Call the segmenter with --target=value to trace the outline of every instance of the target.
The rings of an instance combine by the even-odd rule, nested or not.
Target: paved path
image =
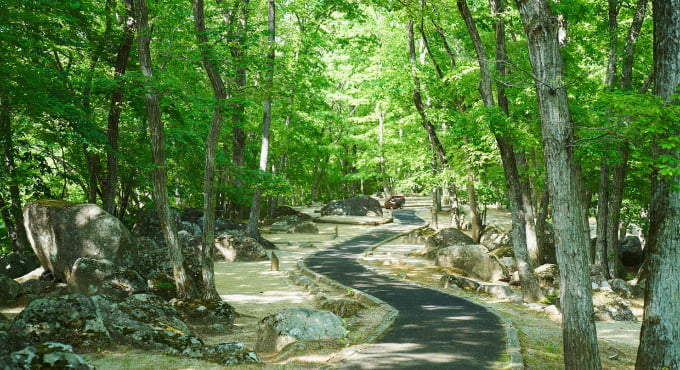
[[[482,307],[465,300],[433,290],[375,274],[356,261],[356,257],[374,245],[424,224],[411,210],[400,210],[394,212],[395,222],[375,228],[369,233],[350,239],[331,248],[317,253],[305,259],[305,264],[312,270],[350,287],[360,290],[386,302],[398,310],[399,314],[391,328],[373,345],[351,357],[340,368],[353,369],[487,369],[508,366],[508,361],[502,362],[506,347],[505,330],[497,317]]]

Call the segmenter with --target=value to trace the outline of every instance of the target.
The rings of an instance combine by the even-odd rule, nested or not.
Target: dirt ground
[[[264,317],[289,307],[318,308],[320,295],[338,298],[348,293],[320,284],[313,293],[291,282],[290,276],[298,274],[296,266],[298,261],[309,254],[369,230],[377,219],[363,219],[367,225],[318,223],[320,234],[273,234],[264,232],[263,236],[277,245],[280,260],[279,271],[271,271],[271,261],[249,262],[217,263],[215,267],[216,284],[223,300],[234,306],[239,314],[232,329],[222,334],[207,334],[200,336],[207,344],[236,341],[254,349],[258,322]],[[373,334],[388,312],[378,308],[365,309],[358,317],[346,321],[350,331],[350,339],[346,341],[323,342],[291,346],[281,353],[257,353],[265,364],[234,366],[243,369],[319,369],[334,368],[334,362],[365,345],[364,340]],[[461,291],[456,293],[494,309],[509,320],[518,330],[525,364],[527,369],[562,369],[561,326],[544,314],[528,310],[525,305],[512,304]],[[422,246],[406,244],[399,238],[376,249],[368,256],[362,257],[365,263],[382,273],[437,288],[443,272],[425,260],[407,256],[412,251]],[[213,363],[152,353],[126,347],[120,347],[83,355],[87,362],[100,369],[219,369],[224,367]],[[633,369],[634,365],[640,322],[598,322],[598,333],[603,369]],[[502,211],[488,210],[487,223],[507,228],[508,215]],[[439,228],[447,227],[451,219],[439,214]],[[426,211],[419,214],[429,222],[431,217]],[[639,306],[635,314],[642,314]]]

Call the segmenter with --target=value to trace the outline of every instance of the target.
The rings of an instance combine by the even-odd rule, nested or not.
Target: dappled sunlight
[[[221,294],[220,297],[225,301],[234,304],[243,303],[254,304],[262,304],[281,303],[283,302],[293,304],[302,303],[309,298],[298,293],[284,290],[279,291],[264,291],[257,294]]]
[[[419,344],[413,343],[381,343],[372,345],[352,355],[345,364],[337,367],[341,369],[378,369],[417,367],[422,369],[443,368],[467,368],[468,365],[476,360],[468,356],[431,351]]]

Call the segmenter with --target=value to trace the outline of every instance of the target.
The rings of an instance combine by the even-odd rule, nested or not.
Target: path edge
[[[379,275],[393,279],[399,280],[425,288],[462,299],[476,305],[479,305],[499,318],[499,320],[503,323],[506,330],[506,336],[507,340],[506,347],[506,351],[510,358],[510,362],[507,368],[513,370],[520,370],[525,369],[523,357],[521,353],[521,345],[519,339],[518,329],[513,325],[511,321],[494,308],[486,304],[477,302],[462,296],[457,295],[452,292],[435,287],[424,285],[414,281],[387,274],[375,268],[364,263],[360,260],[358,254],[357,261],[361,265]],[[427,225],[416,228],[408,232],[389,238],[366,249],[363,253],[364,256],[381,246],[391,241],[407,234],[415,230],[422,229],[430,226],[429,222]]]

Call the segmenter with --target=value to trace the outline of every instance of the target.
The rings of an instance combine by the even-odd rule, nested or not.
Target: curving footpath
[[[505,329],[499,318],[485,308],[464,299],[406,282],[376,274],[356,261],[356,257],[368,249],[386,240],[401,235],[425,223],[410,210],[394,211],[395,222],[378,227],[366,234],[350,239],[331,248],[317,253],[304,260],[305,265],[310,269],[342,284],[378,298],[395,308],[399,313],[392,325],[374,344],[350,357],[339,367],[345,369],[488,369],[508,367],[509,361],[506,352],[506,340]]]

